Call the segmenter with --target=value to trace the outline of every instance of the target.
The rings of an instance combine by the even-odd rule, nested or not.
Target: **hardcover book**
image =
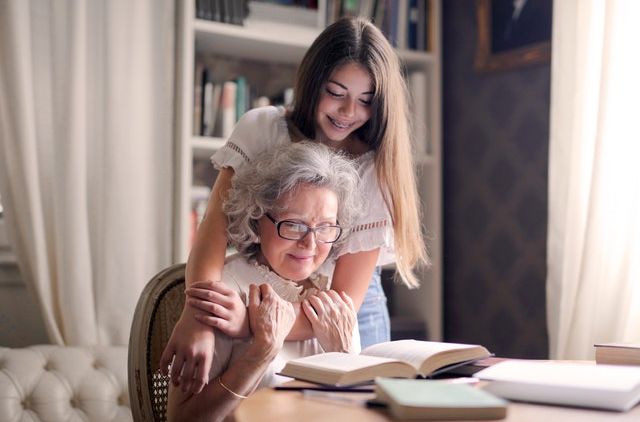
[[[636,365],[640,365],[640,344],[622,343],[602,343],[598,344],[595,344],[595,359],[598,364]]]
[[[503,398],[523,401],[623,411],[627,411],[640,401],[640,367],[608,365],[597,365],[590,363],[570,363],[566,362],[509,360],[494,365],[475,374],[474,377],[491,382],[483,388],[487,391]]]
[[[445,381],[406,379],[376,378],[375,383],[376,400],[386,404],[390,412],[395,419],[411,420],[420,419],[456,420],[501,419],[506,417],[508,402],[480,389],[466,384],[458,384]]]
[[[453,366],[461,365],[479,359],[485,358],[491,355],[487,349],[479,345],[408,340],[399,340],[372,345],[366,348],[359,354],[353,354],[333,352],[314,355],[296,359],[289,361],[281,371],[281,375],[322,384],[341,386],[360,384],[373,381],[377,377],[388,377],[411,378],[432,376],[445,371]]]

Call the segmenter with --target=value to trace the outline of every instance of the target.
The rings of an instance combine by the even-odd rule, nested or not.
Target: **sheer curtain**
[[[633,0],[563,0],[554,2],[550,149],[547,305],[551,358],[592,359],[594,342],[616,341],[640,342],[640,118],[638,103],[640,96],[640,56],[637,52],[640,38],[640,2]]]
[[[172,0],[0,0],[0,186],[9,237],[15,250],[23,278],[38,300],[52,343],[75,345],[98,344],[126,344],[135,303],[146,281],[156,272],[170,262],[171,237],[173,48],[174,8]]]

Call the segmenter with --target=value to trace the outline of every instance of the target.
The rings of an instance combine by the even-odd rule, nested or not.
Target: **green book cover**
[[[397,418],[406,419],[500,419],[505,417],[508,403],[504,400],[480,389],[467,384],[454,383],[450,381],[432,380],[381,378],[375,378],[377,400],[387,404],[391,413]]]

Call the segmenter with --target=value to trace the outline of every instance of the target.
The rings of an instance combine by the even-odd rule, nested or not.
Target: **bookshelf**
[[[270,66],[277,66],[277,75],[292,85],[296,67],[324,24],[327,0],[318,0],[318,10],[312,18],[305,20],[284,15],[282,7],[272,14],[275,18],[249,15],[242,26],[205,20],[196,18],[195,0],[179,0],[177,4],[176,75],[176,114],[174,239],[173,252],[175,262],[185,262],[188,258],[193,219],[192,194],[202,194],[202,184],[211,186],[216,174],[208,160],[213,153],[225,143],[225,138],[194,135],[194,78],[196,58],[205,57],[218,73],[219,68],[227,78],[237,75],[238,69],[249,72],[256,68],[267,73]],[[418,318],[426,322],[430,339],[438,340],[442,338],[442,245],[441,130],[440,0],[426,0],[429,19],[427,23],[429,51],[397,50],[405,68],[410,91],[415,100],[412,108],[415,112],[417,141],[415,151],[419,190],[423,204],[424,223],[429,252],[433,263],[430,269],[419,274],[422,281],[419,291],[411,291],[399,286],[395,286],[394,300],[398,305],[394,306],[403,317]]]

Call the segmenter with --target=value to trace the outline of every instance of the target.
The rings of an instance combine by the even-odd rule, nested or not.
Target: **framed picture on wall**
[[[551,55],[552,0],[476,0],[477,23],[478,31],[475,64],[476,71],[485,72],[507,70],[537,64],[549,63]]]

